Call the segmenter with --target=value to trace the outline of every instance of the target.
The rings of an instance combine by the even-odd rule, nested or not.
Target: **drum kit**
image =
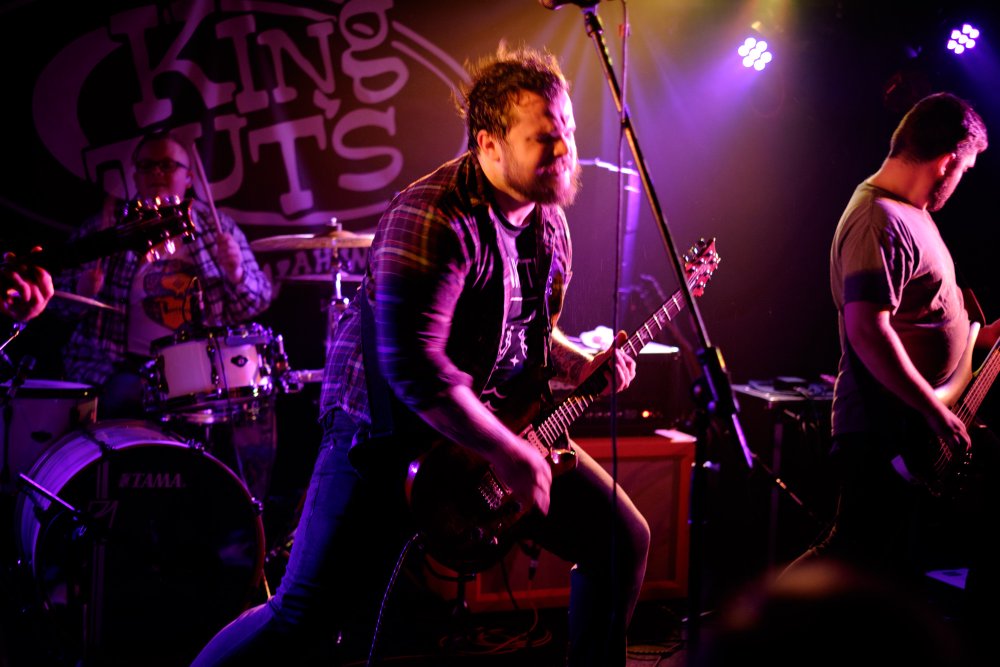
[[[13,544],[3,552],[9,576],[33,598],[15,603],[35,606],[75,630],[75,649],[115,663],[134,652],[176,654],[180,647],[194,650],[243,609],[271,593],[265,566],[271,544],[289,545],[290,535],[265,536],[266,483],[256,485],[237,455],[236,462],[218,453],[209,438],[190,437],[190,433],[235,425],[274,425],[273,410],[277,396],[294,393],[321,379],[321,370],[291,370],[282,336],[255,322],[224,327],[196,327],[153,341],[143,377],[145,419],[98,419],[98,390],[87,384],[30,378],[23,368],[0,386],[0,433],[2,449],[0,493]],[[254,252],[329,249],[368,248],[373,236],[336,230],[323,234],[267,237],[250,243]],[[343,273],[337,261],[332,272],[331,329],[347,302],[341,291],[341,281],[358,279]],[[70,293],[56,291],[55,298],[110,312],[119,307]]]

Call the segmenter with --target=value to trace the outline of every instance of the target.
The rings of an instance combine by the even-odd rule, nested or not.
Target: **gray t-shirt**
[[[934,386],[941,384],[953,373],[967,344],[970,322],[962,293],[956,283],[954,262],[929,212],[913,206],[890,192],[864,182],[857,187],[838,224],[831,248],[831,288],[838,311],[842,352],[833,403],[833,434],[837,435],[870,430],[886,412],[898,404],[867,370],[849,345],[844,327],[843,311],[845,303],[863,301],[888,306],[891,311],[891,324],[917,369]]]

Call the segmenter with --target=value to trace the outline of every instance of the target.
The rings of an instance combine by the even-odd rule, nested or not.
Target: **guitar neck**
[[[1000,371],[1000,339],[992,347],[983,363],[960,400],[953,408],[953,412],[960,417],[967,427],[971,424]]]
[[[564,431],[593,404],[607,385],[607,379],[601,370],[596,370],[583,382],[557,407],[545,418],[534,427],[535,432],[545,447],[552,448]],[[637,355],[677,314],[683,307],[682,291],[678,290],[637,329],[621,347],[626,350],[633,356]],[[605,365],[611,363],[609,358]]]

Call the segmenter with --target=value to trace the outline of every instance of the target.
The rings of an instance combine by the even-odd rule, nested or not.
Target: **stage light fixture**
[[[743,66],[747,68],[752,68],[758,71],[762,71],[773,58],[773,54],[768,49],[767,43],[764,39],[759,40],[752,36],[746,38],[737,50],[739,55],[742,59]]]
[[[947,43],[947,48],[952,51],[957,55],[961,54],[975,47],[976,41],[980,35],[980,31],[970,24],[964,23],[961,29],[953,29]]]

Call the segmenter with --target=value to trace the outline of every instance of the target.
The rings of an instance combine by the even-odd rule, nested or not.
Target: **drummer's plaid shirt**
[[[388,376],[396,376],[395,388],[402,399],[410,408],[427,407],[452,386],[460,383],[481,392],[494,368],[506,317],[506,305],[511,293],[512,274],[502,247],[495,239],[497,221],[491,209],[487,183],[475,157],[468,152],[406,188],[394,200],[376,229],[367,273],[357,293],[373,296],[371,285],[380,280],[379,299],[393,304],[394,322],[380,322],[379,332],[391,332],[378,339],[379,360]],[[335,408],[342,409],[357,422],[370,425],[368,392],[362,347],[360,303],[356,295],[335,326],[322,384],[320,414],[322,418]],[[560,207],[554,205],[538,207],[542,231],[542,266],[549,265],[545,304],[551,322],[561,309],[564,291],[571,274],[572,251],[566,218]]]
[[[66,379],[101,386],[127,357],[127,310],[131,285],[143,259],[131,251],[113,254],[104,260],[104,283],[96,298],[105,303],[120,306],[122,313],[100,309],[88,309],[64,348],[63,357]],[[270,303],[272,291],[270,279],[260,268],[245,236],[231,217],[219,212],[220,227],[237,241],[242,251],[244,274],[240,284],[234,284],[225,279],[214,259],[218,234],[211,220],[211,212],[205,203],[194,201],[191,210],[192,222],[196,231],[195,237],[187,246],[203,287],[205,308],[205,321],[208,326],[225,326],[241,322],[264,311]],[[60,289],[74,292],[81,270],[94,267],[94,263],[59,275],[57,282]],[[87,234],[103,226],[102,218],[98,216],[90,220],[77,232],[78,236]]]

